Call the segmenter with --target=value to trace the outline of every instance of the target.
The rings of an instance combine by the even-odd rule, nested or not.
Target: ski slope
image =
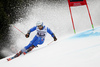
[[[0,61],[0,66],[5,67],[100,67],[100,63],[99,65],[100,59],[100,27],[96,28],[94,29],[96,30],[90,30],[83,32],[77,34],[61,40],[59,40],[56,42],[54,42],[49,45],[40,46],[40,47],[34,49],[29,53],[25,55],[21,55],[21,56],[10,61],[9,62],[6,60],[8,57],[1,60]]]
[[[64,0],[60,2],[48,3],[50,2],[42,2],[44,0],[41,0],[41,2],[36,2],[35,4],[30,6],[26,11],[26,13],[25,17],[19,19],[16,23],[11,25],[9,29],[10,30],[9,35],[9,41],[11,42],[6,45],[16,46],[12,48],[14,48],[14,50],[12,50],[9,48],[3,48],[2,53],[5,54],[6,58],[0,60],[0,66],[5,67],[100,67],[100,27],[100,18],[99,20],[100,13],[100,9],[98,9],[100,5],[100,1],[98,0],[91,0],[93,1],[87,0],[87,1],[90,11],[93,21],[95,29],[94,28],[94,32],[92,29],[88,14],[85,6],[72,8],[72,12],[76,30],[76,34],[74,34],[72,26],[70,14],[67,0]],[[15,26],[22,31],[22,32],[27,33],[27,31],[35,25],[38,20],[42,20],[46,26],[47,26],[54,32],[58,39],[57,41],[50,44],[51,45],[46,45],[49,43],[54,39],[49,35],[47,34],[45,41],[43,45],[39,45],[39,47],[34,49],[29,53],[25,55],[21,55],[21,56],[12,60],[8,62],[6,59],[13,56],[14,54],[28,44],[33,38],[36,33],[37,32],[33,32],[28,39],[21,33],[13,27],[11,26],[13,25]],[[11,51],[18,50],[13,53]]]

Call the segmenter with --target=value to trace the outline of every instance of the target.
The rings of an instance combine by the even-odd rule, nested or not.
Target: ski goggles
[[[44,27],[42,25],[38,25],[40,26],[36,26],[39,28]]]

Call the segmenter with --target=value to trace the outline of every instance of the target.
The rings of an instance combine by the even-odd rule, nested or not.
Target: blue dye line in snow
[[[100,27],[97,27],[99,28],[95,28],[93,31],[93,29],[80,33],[76,34],[68,39],[79,38],[89,37],[96,36],[100,36]]]

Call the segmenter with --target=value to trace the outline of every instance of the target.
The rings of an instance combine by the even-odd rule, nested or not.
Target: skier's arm
[[[27,39],[29,37],[30,33],[36,30],[36,26],[35,26],[29,30],[25,36]]]
[[[57,39],[54,33],[48,28],[47,27],[47,31],[53,38],[55,42]]]

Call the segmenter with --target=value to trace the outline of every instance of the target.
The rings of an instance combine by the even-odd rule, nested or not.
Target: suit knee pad
[[[20,51],[25,52],[26,52],[28,51],[24,48]]]

